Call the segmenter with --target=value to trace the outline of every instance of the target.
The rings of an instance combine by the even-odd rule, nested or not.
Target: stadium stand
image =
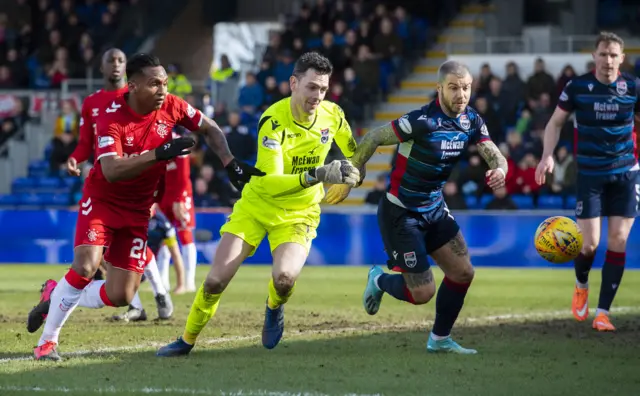
[[[295,58],[304,51],[315,50],[329,57],[336,68],[328,98],[343,107],[356,135],[361,136],[369,129],[402,115],[407,111],[425,104],[434,93],[438,66],[451,53],[474,53],[477,36],[495,16],[493,7],[482,2],[464,5],[443,0],[432,3],[434,12],[424,18],[392,2],[370,6],[365,2],[336,1],[333,7],[306,4],[284,19],[284,31],[272,32],[262,59],[253,72],[244,74],[234,70],[224,53],[219,54],[221,67],[212,71],[206,87],[200,87],[182,72],[179,64],[168,65],[171,91],[216,119],[226,132],[231,148],[243,161],[255,160],[257,119],[266,107],[289,94],[288,80]],[[484,165],[473,149],[444,189],[447,201],[453,209],[502,209],[569,208],[576,203],[572,195],[575,166],[573,155],[573,131],[570,124],[564,129],[555,173],[546,186],[538,187],[532,179],[541,149],[541,135],[561,88],[573,75],[585,72],[590,65],[579,71],[569,65],[558,75],[550,75],[541,59],[532,67],[509,61],[505,63],[505,74],[488,64],[472,71],[475,75],[473,104],[485,118],[492,136],[511,163],[506,190],[491,194],[484,187]],[[127,31],[131,38],[123,47],[134,53],[145,34],[158,27],[137,24],[141,14],[150,11],[147,1],[37,1],[38,7],[28,11],[27,1],[17,0],[15,5],[0,16],[0,24],[7,29],[0,50],[0,88],[56,88],[67,78],[97,76],[97,59],[105,47],[115,43]],[[1,107],[0,154],[7,158],[11,145],[6,141],[27,139],[36,133],[29,129],[19,132],[29,116],[38,117],[43,106],[56,110],[57,117],[40,124],[53,126],[37,136],[46,143],[28,145],[30,152],[40,150],[42,158],[24,164],[25,171],[10,184],[10,190],[0,190],[0,205],[36,206],[73,205],[79,196],[83,179],[69,178],[59,170],[75,143],[78,119],[77,112],[82,96],[73,96],[65,101],[31,98],[28,108],[7,95],[0,95],[0,101],[12,103]],[[239,194],[228,183],[221,165],[202,139],[192,157],[192,173],[196,206],[204,207],[231,206]],[[370,161],[363,188],[355,189],[345,204],[355,205],[374,204],[384,188],[396,147],[383,147]],[[640,66],[630,55],[624,70],[634,73]],[[590,52],[591,42],[586,42],[577,50]],[[534,70],[530,76],[520,73],[522,68]],[[13,167],[20,167],[19,161],[9,161]],[[9,139],[15,132],[22,137]],[[612,23],[605,18],[600,24]]]

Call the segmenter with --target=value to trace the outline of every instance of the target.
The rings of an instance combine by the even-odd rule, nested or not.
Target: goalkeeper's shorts
[[[320,221],[320,208],[317,204],[303,210],[293,210],[280,208],[267,203],[258,197],[244,194],[242,198],[235,203],[233,210],[226,222],[220,229],[220,234],[228,233],[238,236],[253,247],[252,256],[266,234],[272,252],[280,245],[284,243],[296,243],[304,246],[309,251],[312,242],[316,235],[316,230]]]

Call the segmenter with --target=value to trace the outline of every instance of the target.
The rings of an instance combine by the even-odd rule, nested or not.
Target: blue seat
[[[0,206],[12,206],[17,204],[18,200],[16,196],[12,194],[8,194],[10,195],[0,195]]]
[[[63,187],[61,178],[55,177],[42,177],[37,179],[37,183],[39,191],[51,190],[55,190],[60,188]]]
[[[44,160],[34,160],[29,164],[28,173],[29,177],[43,177],[48,175],[49,171],[49,163]]]
[[[538,198],[538,203],[537,207],[540,209],[563,209],[563,197],[555,195],[543,195]]]
[[[493,202],[494,196],[491,194],[484,194],[480,199],[480,204],[479,202],[480,207],[484,209],[492,200]]]
[[[14,194],[19,193],[17,194],[26,192],[31,191],[37,187],[36,179],[27,177],[15,178],[12,184],[12,191]]]
[[[61,206],[69,206],[70,204],[70,195],[67,193],[57,193],[53,195],[51,203],[52,205]]]
[[[474,195],[465,195],[465,201],[467,206],[469,210],[476,209],[480,209],[480,206],[478,198]]]
[[[17,204],[27,206],[40,206],[44,205],[44,201],[46,197],[42,196],[44,195],[35,193],[26,192],[18,194],[18,200]]]
[[[532,209],[534,208],[533,201],[532,197],[527,195],[517,194],[515,194],[511,196],[511,197],[518,208],[519,209],[527,210],[528,209]]]
[[[567,196],[565,201],[564,208],[568,210],[575,210],[577,201],[576,196],[572,195],[568,196]]]

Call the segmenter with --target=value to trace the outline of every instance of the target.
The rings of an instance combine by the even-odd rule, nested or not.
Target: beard
[[[460,111],[456,109],[456,103],[442,95],[440,95],[439,99],[441,107],[445,110],[446,113],[448,113],[456,115],[463,113],[466,108],[468,104],[465,104],[464,108]]]

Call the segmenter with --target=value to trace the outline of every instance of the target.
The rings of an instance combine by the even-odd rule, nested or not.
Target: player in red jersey
[[[105,115],[97,119],[97,155],[96,162],[85,183],[76,230],[73,265],[51,293],[48,315],[42,335],[34,352],[36,360],[60,360],[57,349],[60,330],[82,297],[93,309],[108,306],[127,306],[137,291],[146,260],[147,229],[150,210],[166,168],[166,161],[189,152],[195,143],[191,138],[172,139],[171,130],[177,124],[204,135],[209,145],[225,166],[231,182],[239,189],[253,177],[265,174],[249,165],[237,161],[230,152],[224,134],[216,123],[179,98],[167,93],[168,76],[157,57],[140,53],[128,61],[126,68],[129,92],[115,99],[105,111]],[[104,259],[111,265],[107,281],[90,281],[100,263],[104,247],[108,247]]]
[[[129,90],[125,81],[125,75],[126,55],[119,49],[114,48],[105,52],[102,58],[101,69],[104,81],[104,88],[85,98],[82,104],[78,144],[67,161],[67,170],[70,175],[79,176],[81,172],[78,165],[88,160],[94,154],[96,147],[95,143],[96,125],[96,121],[99,115],[104,112],[115,99],[121,96]]]
[[[160,203],[160,209],[175,227],[177,231],[177,236],[181,246],[182,260],[184,264],[184,271],[175,263],[178,281],[173,293],[180,294],[186,291],[195,291],[195,273],[197,262],[197,252],[193,234],[195,226],[195,212],[193,204],[193,192],[190,171],[190,157],[186,155],[177,157],[167,163],[165,182],[166,186],[165,193]],[[163,246],[160,250],[157,258],[159,271],[165,288],[170,290],[169,279],[169,267],[170,253],[167,247]],[[178,138],[179,134],[174,134],[174,138]]]

